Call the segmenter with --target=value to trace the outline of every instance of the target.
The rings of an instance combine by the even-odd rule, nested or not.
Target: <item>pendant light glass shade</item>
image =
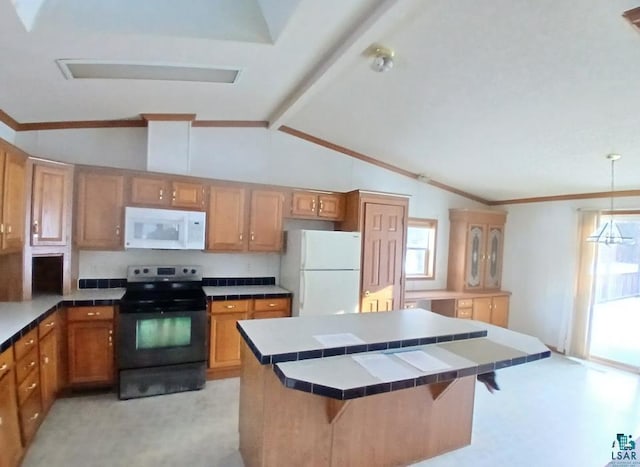
[[[614,163],[622,157],[618,154],[609,154],[605,157],[611,161],[611,187],[610,210],[610,219],[606,222],[597,228],[595,232],[590,235],[587,239],[587,241],[608,245],[619,244],[634,244],[634,237],[627,237],[622,234],[619,227],[614,221],[614,208],[613,204],[614,200]]]
[[[623,236],[617,224],[613,220],[613,215],[610,220],[603,224],[592,234],[587,239],[587,241],[592,242],[600,243],[608,245],[617,244],[634,244],[634,238]]]

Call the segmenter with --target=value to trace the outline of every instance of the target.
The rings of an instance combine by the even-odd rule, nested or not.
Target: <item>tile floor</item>
[[[498,371],[498,382],[503,390],[491,395],[481,384],[477,385],[472,445],[414,465],[422,467],[468,466],[603,467],[611,460],[611,447],[617,433],[625,433],[637,438],[640,434],[640,376],[555,355],[549,359]],[[243,465],[237,449],[238,378],[208,382],[206,390],[119,402],[113,394],[92,395],[57,400],[25,458],[23,467],[189,466],[194,467],[239,467]]]

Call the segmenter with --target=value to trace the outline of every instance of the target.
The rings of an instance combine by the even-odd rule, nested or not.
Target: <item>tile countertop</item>
[[[269,320],[244,320],[238,322],[237,327],[254,354],[262,364],[322,357],[373,350],[381,350],[486,336],[488,330],[478,322],[448,318],[425,310],[417,309],[378,313],[362,313],[322,316],[311,316],[291,318],[273,318]],[[357,337],[361,342],[333,347],[325,347],[313,336],[338,334],[350,333]]]
[[[26,332],[61,305],[78,306],[108,305],[117,303],[125,293],[125,288],[109,288],[107,289],[82,289],[67,295],[40,295],[29,301],[17,302],[0,302],[0,351],[5,350],[11,343],[11,339],[18,337],[21,332]],[[271,296],[290,296],[291,292],[278,286],[225,286],[211,287],[203,287],[206,295],[211,299],[248,298],[265,298]]]
[[[451,381],[462,377],[480,374],[549,357],[550,350],[537,338],[481,322],[445,317],[423,309],[414,309],[389,312],[238,321],[238,329],[260,363],[264,365],[271,363],[277,376],[285,387],[340,400],[345,400],[439,382]],[[324,347],[315,336],[350,333],[362,342],[345,344],[341,347]],[[403,353],[405,358],[416,357],[432,360],[424,371],[402,359]],[[377,370],[372,374],[355,359],[377,360]],[[406,352],[419,351],[412,355]]]

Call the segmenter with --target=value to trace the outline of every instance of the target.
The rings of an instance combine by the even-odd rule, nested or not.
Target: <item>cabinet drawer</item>
[[[250,308],[250,304],[251,300],[231,300],[227,301],[215,301],[211,302],[211,312],[214,313],[241,312],[247,312]]]
[[[471,319],[472,315],[472,308],[463,308],[457,310],[457,315],[455,315],[459,318],[466,319]]]
[[[18,405],[22,406],[25,401],[36,391],[39,396],[40,392],[38,387],[39,385],[39,371],[36,366],[36,369],[30,373],[24,381],[18,385]]]
[[[28,354],[16,362],[16,380],[17,384],[21,384],[24,380],[38,365],[39,358],[38,357],[38,349],[34,347]]]
[[[42,410],[41,401],[39,393],[34,393],[26,400],[19,410],[20,423],[22,430],[24,444],[27,445],[37,430],[42,420]]]
[[[92,307],[73,307],[68,309],[68,321],[81,321],[104,320],[112,320],[114,315],[114,311],[112,306],[96,306]]]
[[[473,299],[458,299],[457,302],[457,307],[458,309],[463,308],[471,308],[473,304]]]
[[[7,350],[0,354],[0,379],[7,373],[10,371],[13,366],[13,350],[10,346]]]
[[[15,360],[18,361],[33,349],[37,348],[37,344],[38,328],[34,328],[25,335],[14,344]]]
[[[38,331],[39,337],[40,339],[50,332],[54,329],[59,327],[59,314],[56,312],[50,315],[39,324]]]
[[[289,298],[275,298],[273,299],[256,299],[254,302],[254,311],[260,311],[282,310],[289,311]]]

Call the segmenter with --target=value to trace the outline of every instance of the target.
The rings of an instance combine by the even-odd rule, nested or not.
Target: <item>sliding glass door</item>
[[[620,228],[622,235],[635,238],[634,244],[608,245],[598,244],[596,260],[593,304],[590,323],[589,352],[591,358],[608,361],[640,371],[640,214],[638,215],[616,215],[615,219]]]

